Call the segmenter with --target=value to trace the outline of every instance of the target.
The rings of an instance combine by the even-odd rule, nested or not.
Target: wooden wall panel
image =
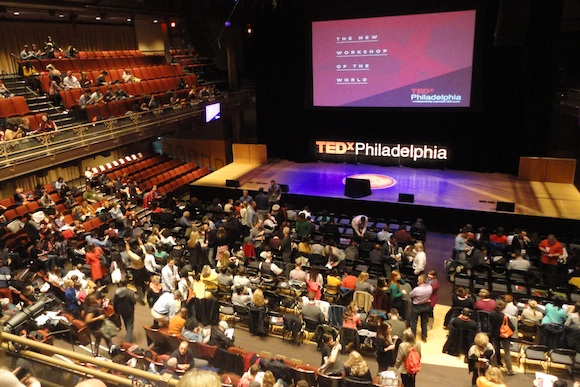
[[[519,166],[518,177],[519,179],[523,180],[560,183],[573,184],[576,168],[576,160],[572,159],[552,158],[528,157],[521,157]]]

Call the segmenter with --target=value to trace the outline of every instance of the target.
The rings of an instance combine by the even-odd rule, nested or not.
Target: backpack
[[[420,356],[415,347],[410,347],[409,352],[405,361],[405,367],[408,374],[414,375],[418,373],[421,369],[421,360]]]

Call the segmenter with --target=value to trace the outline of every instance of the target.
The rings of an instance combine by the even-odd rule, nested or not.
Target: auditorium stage
[[[525,227],[530,223],[544,224],[547,229],[557,224],[557,229],[580,226],[580,194],[573,184],[550,183],[518,180],[515,176],[497,173],[481,173],[464,171],[394,167],[360,164],[346,164],[319,162],[302,164],[284,160],[267,163],[233,163],[210,174],[192,184],[191,194],[204,199],[213,197],[226,198],[238,198],[240,189],[256,191],[261,187],[267,190],[270,180],[289,185],[289,193],[284,195],[282,199],[298,206],[308,202],[314,210],[344,208],[343,212],[348,213],[350,208],[356,212],[357,207],[373,216],[411,220],[416,216],[425,217],[426,212],[437,217],[454,218],[437,220],[442,232],[452,224],[454,232],[461,224],[461,220],[481,219],[480,225],[496,226],[500,223],[487,224],[487,222],[502,221],[504,226]],[[347,177],[363,174],[362,178],[369,178],[373,186],[371,195],[353,200],[344,195],[344,182]],[[496,212],[496,202],[516,203],[514,213]],[[414,195],[414,203],[398,203],[400,193]],[[239,180],[239,189],[225,187],[226,179]]]

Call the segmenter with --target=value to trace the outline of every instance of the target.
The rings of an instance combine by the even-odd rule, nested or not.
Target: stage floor
[[[547,183],[518,180],[515,176],[505,174],[429,169],[419,169],[404,167],[389,167],[361,164],[343,164],[319,162],[302,164],[284,160],[275,162],[261,165],[253,164],[233,163],[193,183],[194,186],[225,187],[225,179],[234,179],[240,181],[240,189],[257,190],[261,187],[267,190],[270,180],[275,179],[278,183],[287,184],[292,194],[336,198],[344,199],[344,178],[359,174],[371,175],[372,185],[395,183],[387,188],[372,188],[372,195],[355,200],[397,203],[399,193],[414,194],[414,205],[488,212],[496,212],[496,202],[515,202],[515,214],[565,219],[580,219],[580,194],[574,184]]]

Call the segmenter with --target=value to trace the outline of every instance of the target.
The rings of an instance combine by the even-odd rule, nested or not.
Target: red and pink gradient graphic
[[[378,174],[357,174],[348,176],[348,178],[361,179],[368,180],[370,181],[371,189],[384,189],[392,187],[396,184],[396,180],[386,175]],[[344,178],[342,182],[346,185],[346,178]]]
[[[317,106],[423,107],[461,107],[470,106],[476,10],[465,11],[313,22],[312,26],[313,104]]]

